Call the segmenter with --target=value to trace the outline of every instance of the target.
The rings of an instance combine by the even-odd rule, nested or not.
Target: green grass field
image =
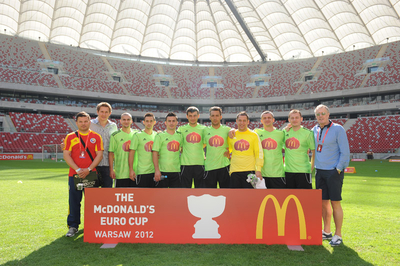
[[[5,265],[322,265],[400,265],[400,164],[377,160],[364,162],[354,162],[350,165],[356,167],[357,174],[345,174],[343,193],[344,222],[343,233],[344,245],[332,249],[327,240],[321,246],[303,246],[305,252],[291,251],[284,245],[193,245],[137,244],[119,244],[113,249],[100,249],[100,244],[83,243],[82,225],[78,236],[73,238],[63,237],[67,231],[66,220],[68,209],[68,189],[67,180],[68,166],[63,162],[43,162],[35,160],[33,161],[0,161],[0,186],[1,190],[0,213],[0,264]]]

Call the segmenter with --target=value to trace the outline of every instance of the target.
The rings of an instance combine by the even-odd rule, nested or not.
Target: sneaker
[[[330,244],[333,248],[333,246],[337,246],[341,245],[343,241],[341,237],[337,235],[335,235],[330,242]]]
[[[326,233],[323,229],[322,231],[322,239],[324,240],[328,240],[332,239],[332,232],[328,234],[329,233]]]
[[[70,227],[66,235],[66,237],[73,237],[78,231],[78,229],[74,227]]]

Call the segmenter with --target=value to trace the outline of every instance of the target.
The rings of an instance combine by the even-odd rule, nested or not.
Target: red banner
[[[168,243],[181,244],[185,243],[214,244],[222,243],[229,244],[275,244],[298,245],[322,245],[321,232],[322,228],[321,219],[321,190],[285,189],[278,190],[268,189],[157,189],[135,188],[86,188],[85,193],[85,216],[84,241],[91,243]]]
[[[356,171],[355,167],[348,167],[343,171],[346,173],[350,173],[348,174],[352,173],[356,173]]]
[[[33,154],[0,154],[0,160],[33,160]]]

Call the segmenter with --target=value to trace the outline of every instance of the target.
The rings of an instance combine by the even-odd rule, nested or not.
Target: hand
[[[129,177],[132,181],[135,181],[136,179],[136,174],[134,170],[130,170]]]
[[[285,131],[289,131],[290,129],[291,127],[292,129],[292,126],[289,122],[288,124],[284,129]]]
[[[224,153],[224,157],[227,157],[229,160],[231,158],[231,154],[229,152],[229,148],[227,148],[227,149]]]
[[[110,176],[112,179],[116,179],[116,175],[114,170],[110,170]]]
[[[341,170],[337,169],[336,169],[339,175],[340,173],[341,175]]]
[[[161,172],[160,171],[156,171],[154,175],[154,180],[157,182],[161,180]]]
[[[232,128],[229,132],[228,134],[229,138],[233,139],[235,137],[236,133],[236,129]]]
[[[256,178],[257,176],[260,180],[264,180],[263,179],[261,172],[262,171],[257,171],[255,172]]]
[[[80,178],[85,179],[88,174],[90,173],[89,169],[85,168],[80,170],[78,174]]]

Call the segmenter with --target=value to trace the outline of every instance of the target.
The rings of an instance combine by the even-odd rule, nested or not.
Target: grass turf
[[[400,164],[377,160],[351,163],[357,170],[357,174],[346,174],[343,189],[343,206],[344,210],[343,245],[335,248],[330,247],[328,241],[324,241],[322,246],[303,246],[305,252],[291,251],[284,245],[201,245],[131,244],[119,244],[113,249],[100,249],[100,244],[83,243],[82,225],[78,237],[66,238],[66,217],[68,210],[68,191],[67,178],[68,168],[65,163],[35,161],[0,161],[0,186],[1,190],[0,213],[0,264],[7,265],[267,265],[400,265],[400,235],[400,204],[399,200],[400,188]]]

